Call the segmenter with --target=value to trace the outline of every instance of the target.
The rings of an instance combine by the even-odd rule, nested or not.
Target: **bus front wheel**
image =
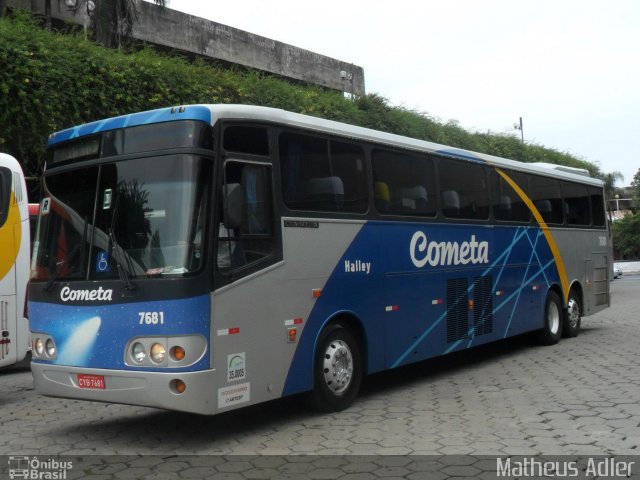
[[[341,411],[351,405],[358,393],[362,379],[362,364],[359,344],[351,332],[341,324],[335,323],[326,328],[321,335],[314,361],[314,387],[310,397],[312,406],[320,411],[327,412]]]
[[[562,335],[563,317],[563,313],[561,300],[558,294],[554,291],[550,290],[547,295],[544,312],[544,326],[539,332],[538,336],[541,343],[545,345],[552,345],[558,343]]]

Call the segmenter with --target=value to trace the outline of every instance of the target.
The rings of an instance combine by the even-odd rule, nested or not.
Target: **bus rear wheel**
[[[564,318],[563,331],[563,337],[576,337],[580,331],[582,314],[580,296],[573,288],[570,292],[567,304],[567,311]]]
[[[544,326],[538,333],[538,337],[541,343],[545,345],[552,345],[558,343],[562,335],[563,318],[562,311],[563,313],[561,300],[558,294],[550,289],[547,295],[544,312]]]
[[[314,361],[314,387],[310,397],[311,403],[314,408],[324,412],[332,412],[344,410],[352,404],[359,390],[362,379],[362,364],[359,344],[351,332],[340,323],[336,323],[327,327],[321,335]]]

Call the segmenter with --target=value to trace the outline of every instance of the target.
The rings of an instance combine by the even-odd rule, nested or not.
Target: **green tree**
[[[614,172],[605,173],[600,177],[604,184],[605,196],[607,199],[611,199],[615,197],[616,189],[615,184],[619,181],[623,180],[624,177],[622,173],[618,171],[612,171]]]
[[[636,211],[640,210],[640,170],[639,168],[632,180],[631,184],[632,190],[632,196],[633,206]]]
[[[616,221],[612,224],[613,248],[623,259],[630,260],[635,260],[640,259],[640,212],[637,213]]]

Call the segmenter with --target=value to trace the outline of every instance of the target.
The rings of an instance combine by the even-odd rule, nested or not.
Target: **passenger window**
[[[562,182],[562,189],[564,205],[565,217],[568,225],[576,225],[587,226],[591,224],[589,194],[586,186],[569,182]]]
[[[492,198],[494,218],[499,221],[524,222],[529,222],[531,217],[531,212],[520,196],[503,177],[494,170],[491,175],[492,194]],[[510,171],[503,172],[524,192],[528,192],[528,181],[525,175]]]
[[[384,214],[425,216],[433,217],[437,214],[436,188],[433,162],[431,158],[424,156],[411,155],[383,150],[375,150],[372,155],[374,186],[374,195],[376,210]]]
[[[459,218],[484,220],[489,218],[488,186],[484,167],[473,163],[450,160],[440,160],[439,165],[439,173],[442,211],[447,218]]]
[[[10,170],[4,167],[0,167],[0,227],[4,225],[8,216],[9,206],[10,201],[11,183],[12,176]]]
[[[225,165],[225,182],[222,189],[222,198],[223,211],[219,212],[222,220],[218,227],[217,264],[220,271],[227,274],[251,265],[271,256],[275,252],[274,219],[272,204],[271,170],[270,166],[233,161],[228,161]]]
[[[280,135],[279,144],[282,178],[283,197],[286,205],[293,210],[364,213],[368,205],[364,164],[364,153],[359,146],[345,142],[333,141],[307,135],[284,133]]]
[[[531,177],[531,198],[538,211],[546,223],[563,224],[563,208],[559,182],[555,180],[548,178],[535,175]]]
[[[269,151],[268,132],[266,128],[249,126],[230,126],[225,129],[224,134],[223,146],[226,151],[265,156],[269,156]]]
[[[593,226],[605,227],[605,216],[604,201],[602,189],[594,187],[588,187],[590,198],[591,210]]]

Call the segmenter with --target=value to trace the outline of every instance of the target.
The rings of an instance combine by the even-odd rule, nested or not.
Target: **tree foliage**
[[[632,191],[632,198],[633,206],[636,211],[640,211],[640,169],[635,173],[635,174],[633,179],[631,183]]]
[[[48,135],[54,131],[103,118],[168,106],[196,103],[237,103],[269,106],[372,128],[384,131],[527,162],[545,162],[586,168],[595,176],[604,177],[598,166],[574,156],[535,144],[524,144],[513,135],[467,132],[455,122],[440,123],[425,113],[390,105],[386,99],[374,93],[349,100],[338,92],[311,85],[293,84],[279,78],[251,70],[222,67],[205,60],[192,61],[179,56],[167,56],[148,49],[136,52],[109,49],[88,40],[82,35],[50,32],[39,28],[28,15],[19,13],[0,22],[0,149],[20,159],[28,175],[37,175],[43,158]],[[111,3],[100,1],[96,5]]]
[[[640,259],[640,211],[635,214],[627,216],[612,223],[612,227],[613,245],[616,252],[625,260],[636,260]]]
[[[612,171],[614,172],[604,173],[601,177],[602,181],[603,179],[604,185],[605,195],[607,199],[611,199],[615,197],[616,189],[615,184],[619,181],[621,181],[624,177],[622,173],[618,171]]]

